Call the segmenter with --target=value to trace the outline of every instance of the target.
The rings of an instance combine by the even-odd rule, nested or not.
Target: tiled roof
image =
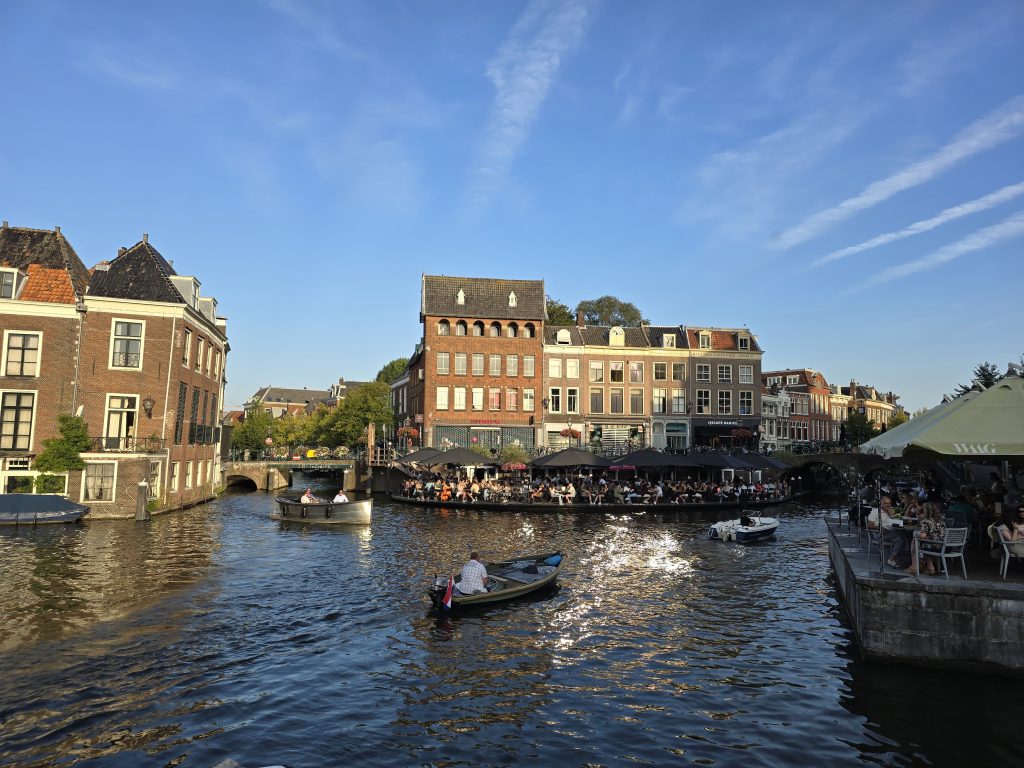
[[[750,351],[756,352],[762,351],[753,335],[746,329],[732,329],[685,327],[689,346],[694,349],[699,349],[699,336],[702,330],[711,333],[711,350],[738,350],[738,338],[740,334],[744,334],[750,338]]]
[[[52,231],[18,227],[2,226],[0,230],[0,266],[23,270],[29,276],[20,298],[24,300],[72,303],[84,294],[89,281],[88,272],[71,245],[59,230]]]
[[[596,346],[609,347],[609,334],[611,326],[590,326],[580,327],[573,325],[571,326],[545,326],[544,337],[545,344],[556,344],[558,331],[568,329],[571,335],[571,344],[576,345]],[[659,334],[657,345],[649,339],[646,327],[625,327],[624,332],[624,347],[643,348],[654,346],[661,346]]]
[[[89,295],[180,304],[185,304],[185,300],[169,279],[176,274],[172,267],[149,242],[144,239],[120,254],[103,269],[98,267],[94,269],[89,288]]]
[[[532,320],[541,321],[546,319],[546,301],[543,280],[516,280],[422,275],[421,315],[437,317],[467,317],[503,320]],[[465,304],[459,304],[457,298],[460,289],[464,292]],[[515,306],[509,306],[509,295],[515,292]]]
[[[546,325],[544,329],[544,344],[548,344],[553,345],[557,344],[557,339],[559,331],[568,330],[570,334],[570,345],[579,346],[583,344],[583,337],[580,328],[574,325],[570,326],[558,326]]]
[[[304,404],[320,400],[327,400],[330,396],[330,392],[325,390],[317,390],[284,388],[271,386],[259,389],[254,396],[254,399],[258,399],[267,404],[272,403],[287,403]],[[349,382],[350,387],[356,382]]]
[[[647,326],[647,331],[652,347],[663,347],[663,336],[670,335],[675,337],[675,348],[687,348],[689,343],[688,336],[677,326],[661,327],[663,326]]]

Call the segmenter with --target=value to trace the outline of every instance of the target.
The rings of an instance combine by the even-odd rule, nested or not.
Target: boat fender
[[[560,554],[556,554],[544,560],[544,564],[554,566],[558,566],[562,558]]]

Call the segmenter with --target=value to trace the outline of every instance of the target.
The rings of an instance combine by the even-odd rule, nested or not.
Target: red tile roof
[[[25,286],[20,295],[20,300],[54,303],[76,304],[76,298],[69,274],[67,270],[47,268],[37,264],[28,264],[27,269],[28,276]]]

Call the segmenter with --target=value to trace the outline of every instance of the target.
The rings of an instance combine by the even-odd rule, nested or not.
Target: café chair
[[[1000,546],[1001,545],[1003,549],[1003,555],[1000,572],[1005,581],[1009,563],[1011,558],[1015,558],[1024,563],[1024,542],[1018,541],[1012,541],[1006,538],[1004,531],[1001,527],[996,528]]]
[[[939,550],[925,550],[918,545],[922,541],[932,541],[914,539],[920,556],[938,558],[941,563],[943,573],[948,581],[948,571],[945,560],[956,558],[960,559],[964,579],[967,579],[965,559],[965,553],[968,532],[968,528],[947,528]],[[936,540],[931,543],[941,543]]]
[[[867,551],[867,558],[871,558],[873,548],[877,548],[881,550],[881,554],[884,559],[884,551],[887,546],[891,549],[891,544],[887,544],[881,536],[882,532],[881,529],[875,528],[864,527],[867,535],[868,544]]]

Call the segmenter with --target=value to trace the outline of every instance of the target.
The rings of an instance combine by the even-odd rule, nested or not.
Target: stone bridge
[[[788,459],[794,462],[790,468],[782,471],[781,477],[799,489],[804,490],[817,487],[835,487],[841,485],[853,485],[857,478],[883,465],[884,461],[881,457],[869,454],[853,453],[824,453],[820,454],[804,454],[788,455]]]
[[[274,460],[270,461],[235,461],[225,462],[223,468],[226,486],[253,485],[257,490],[271,491],[289,487],[294,473],[298,471],[323,473],[343,478],[344,485],[347,490],[354,490],[360,475],[354,461],[323,461],[319,460],[299,461],[289,461]]]

